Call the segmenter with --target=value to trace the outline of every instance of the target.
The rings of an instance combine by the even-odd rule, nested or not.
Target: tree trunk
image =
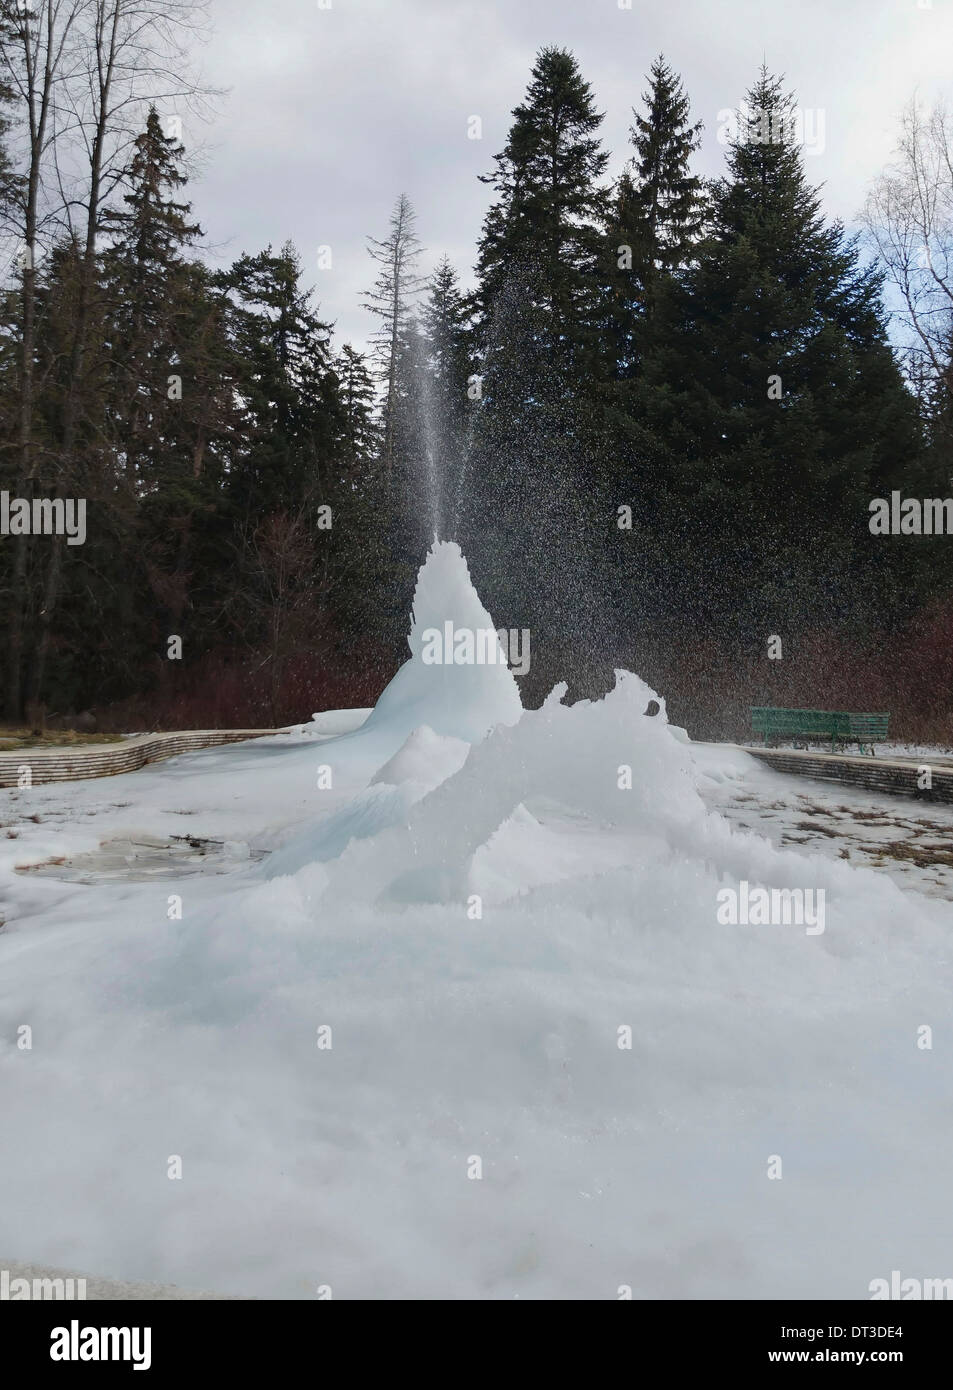
[[[100,74],[96,128],[90,154],[90,174],[85,246],[81,267],[77,311],[63,419],[61,450],[56,479],[56,492],[60,493],[79,480],[75,466],[76,442],[78,431],[80,385],[85,362],[92,290],[96,274],[96,236],[99,226],[102,191],[102,161],[109,117],[109,100],[115,60],[120,5],[116,3],[112,16],[111,32],[105,50],[97,44],[97,67]],[[53,620],[60,594],[63,568],[63,537],[54,536],[39,619],[39,631],[31,682],[31,698],[39,703],[45,684],[47,663],[51,644]]]

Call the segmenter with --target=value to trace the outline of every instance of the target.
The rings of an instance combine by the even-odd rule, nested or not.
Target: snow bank
[[[298,727],[305,732],[328,736],[336,736],[354,731],[361,727],[372,712],[371,708],[327,711],[314,713],[310,723]]]

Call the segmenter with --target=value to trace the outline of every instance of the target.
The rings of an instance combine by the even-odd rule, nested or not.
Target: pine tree
[[[379,434],[375,419],[376,409],[376,396],[373,379],[364,356],[350,344],[344,344],[334,361],[334,369],[338,379],[341,404],[341,421],[337,447],[339,458],[346,477],[359,484],[367,480],[371,464],[379,449]]]
[[[749,95],[728,160],[728,173],[715,190],[712,232],[685,276],[668,284],[638,396],[640,442],[644,458],[668,504],[668,548],[676,580],[681,579],[683,604],[701,620],[748,622],[759,585],[765,622],[779,600],[804,608],[813,594],[826,594],[833,612],[847,605],[846,565],[861,564],[867,552],[867,503],[917,457],[920,447],[914,412],[887,340],[878,272],[860,265],[856,246],[837,223],[825,226],[816,192],[806,184],[790,96],[764,70]]]
[[[154,107],[133,147],[122,204],[102,219],[110,242],[102,258],[102,294],[106,308],[103,330],[110,352],[107,436],[112,440],[120,515],[115,557],[128,579],[119,592],[117,616],[127,645],[142,660],[158,649],[169,632],[188,632],[187,652],[194,657],[202,643],[200,611],[208,581],[203,562],[218,505],[223,463],[216,456],[240,424],[230,381],[224,303],[207,270],[193,256],[201,232],[180,192],[187,183],[184,148],[164,130]]]
[[[390,543],[394,556],[407,556],[418,567],[440,527],[439,465],[432,433],[432,370],[427,341],[417,318],[411,318],[403,328],[398,342],[392,413],[393,455],[392,488],[389,500]]]
[[[571,52],[551,46],[538,53],[524,101],[515,108],[509,136],[485,181],[495,192],[480,238],[474,303],[482,401],[475,420],[464,504],[463,538],[481,590],[499,621],[530,622],[549,634],[590,627],[586,615],[592,513],[598,504],[596,432],[599,385],[607,370],[601,337],[604,314],[607,244],[605,236],[606,194],[600,182],[608,160],[597,135],[603,118]],[[529,567],[537,574],[532,594],[519,580]]]
[[[608,160],[596,135],[603,118],[571,52],[546,47],[538,55],[524,102],[513,110],[514,123],[492,173],[481,178],[497,195],[487,215],[479,244],[477,304],[480,310],[482,343],[489,375],[495,370],[497,353],[493,327],[500,305],[516,292],[542,337],[548,367],[563,387],[572,384],[578,389],[579,375],[593,366],[600,291],[598,269],[606,253],[599,226],[605,211],[604,193],[599,184]],[[512,364],[501,363],[500,370],[507,371]]]
[[[611,207],[608,231],[615,258],[610,279],[611,326],[617,375],[624,379],[635,374],[650,331],[660,282],[680,271],[692,260],[705,223],[707,202],[704,182],[691,172],[691,157],[700,145],[701,122],[690,123],[690,103],[680,80],[660,54],[650,69],[648,90],[643,93],[644,113],[634,109],[630,137],[635,152],[619,181]]]
[[[180,164],[185,152],[175,139],[164,134],[156,108],[150,109],[145,130],[137,139],[129,171],[129,190],[123,198],[124,208],[105,215],[103,227],[113,240],[104,257],[104,287],[110,310],[110,331],[116,388],[113,415],[116,436],[121,445],[127,479],[134,492],[152,492],[160,483],[167,453],[174,452],[181,404],[173,387],[170,401],[170,382],[181,377],[181,363],[185,348],[184,310],[197,285],[188,272],[187,254],[202,233],[198,225],[190,221],[190,204],[176,201],[174,194],[188,182]]]
[[[294,511],[303,504],[322,505],[327,487],[333,484],[333,459],[340,428],[340,396],[330,350],[330,325],[319,319],[311,303],[311,292],[301,286],[301,262],[293,246],[287,242],[276,256],[270,248],[255,256],[244,255],[218,280],[228,297],[229,336],[238,392],[244,404],[241,448],[228,462],[227,494],[238,514],[258,520],[274,511]]]
[[[471,334],[467,304],[460,288],[457,274],[445,255],[437,265],[429,285],[429,293],[422,310],[421,323],[426,338],[429,369],[427,426],[440,492],[439,511],[445,534],[451,536],[458,512],[467,449],[470,417]]]
[[[636,121],[630,132],[635,152],[631,168],[633,188],[633,222],[642,232],[638,239],[645,247],[644,274],[654,271],[674,272],[686,264],[704,226],[705,212],[704,182],[690,171],[690,159],[701,143],[702,122],[690,123],[690,103],[680,80],[660,55],[651,66],[649,90],[642,95],[647,113],[632,111]]]

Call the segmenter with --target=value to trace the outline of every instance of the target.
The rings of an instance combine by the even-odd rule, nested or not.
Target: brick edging
[[[29,769],[30,785],[112,776],[138,769],[149,763],[194,751],[273,735],[287,731],[272,729],[251,730],[215,730],[171,732],[137,736],[115,744],[71,748],[24,749],[0,752],[0,788],[21,787],[24,768]]]
[[[854,756],[738,745],[744,751],[764,762],[777,771],[861,786],[868,790],[893,795],[899,795],[927,801],[953,803],[953,768],[938,766],[925,757],[918,762],[909,762],[871,756]],[[930,768],[932,786],[928,788],[918,787],[919,769],[925,766]]]

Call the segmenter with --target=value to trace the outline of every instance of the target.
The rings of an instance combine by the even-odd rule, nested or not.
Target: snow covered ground
[[[945,746],[886,742],[876,744],[874,756],[881,760],[895,760],[945,766],[953,762],[953,750]],[[830,739],[815,739],[810,741],[800,740],[774,740],[770,746],[777,749],[809,750],[814,752],[831,753]],[[838,745],[837,752],[850,757],[867,756],[871,754],[862,753],[856,744]],[[763,746],[760,739],[754,736],[752,746]]]
[[[874,794],[846,784],[836,784],[775,772],[762,762],[728,746],[694,744],[694,760],[700,774],[699,789],[706,804],[743,830],[756,830],[780,846],[806,846],[823,855],[882,870],[903,887],[911,887],[924,894],[953,901],[953,805],[919,802],[909,798]]]
[[[437,547],[419,577],[410,658],[369,717],[331,718],[287,736],[193,754],[119,778],[0,793],[0,1259],[248,1297],[312,1298],[329,1286],[335,1298],[616,1298],[624,1286],[636,1297],[866,1297],[873,1278],[953,1276],[950,1219],[951,880],[948,862],[933,869],[872,844],[949,844],[950,813],[786,777],[731,748],[685,745],[645,709],[654,692],[628,674],[604,700],[524,712],[505,666],[425,666],[420,641],[427,626],[490,626],[455,546]],[[721,925],[718,891],[748,884],[825,891],[826,927]],[[23,867],[83,856],[85,882]],[[183,847],[164,860],[155,842]]]

